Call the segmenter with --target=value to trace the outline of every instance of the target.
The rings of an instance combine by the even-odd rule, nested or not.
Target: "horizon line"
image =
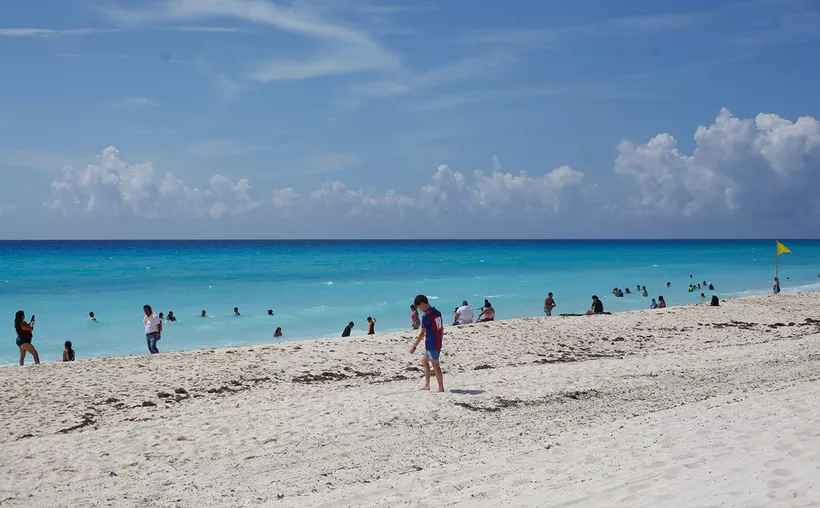
[[[444,239],[430,238],[291,238],[157,238],[82,238],[78,239],[56,238],[14,239],[0,239],[0,243],[19,242],[204,242],[208,241],[235,242],[347,242],[378,241],[387,242],[395,241],[414,242],[429,241],[452,242],[525,242],[598,241],[739,241],[818,241],[820,238],[799,237],[791,238],[762,238],[758,237],[714,238],[693,237],[671,238],[637,238],[465,238],[461,239],[451,238]]]

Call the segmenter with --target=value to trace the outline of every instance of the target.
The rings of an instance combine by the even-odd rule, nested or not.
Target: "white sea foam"
[[[327,285],[332,285],[335,283],[332,281],[328,281],[324,283]]]
[[[431,300],[437,300],[440,298],[436,296],[428,296],[428,299]]]

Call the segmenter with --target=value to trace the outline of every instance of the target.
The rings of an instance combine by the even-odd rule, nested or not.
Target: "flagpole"
[[[776,278],[778,278],[779,274],[779,240],[776,240]]]

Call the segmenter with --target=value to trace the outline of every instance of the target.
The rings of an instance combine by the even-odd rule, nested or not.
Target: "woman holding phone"
[[[32,344],[33,331],[35,320],[34,314],[29,322],[25,322],[25,315],[23,310],[18,310],[15,316],[14,325],[17,336],[16,343],[20,350],[20,359],[19,364],[23,367],[25,358],[27,352],[33,355],[35,364],[40,364],[38,353]]]

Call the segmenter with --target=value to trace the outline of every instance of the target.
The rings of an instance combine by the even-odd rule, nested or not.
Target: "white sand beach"
[[[446,329],[442,357],[447,393],[421,392],[420,353],[409,355],[412,332],[351,338],[4,368],[0,369],[0,507],[418,506],[671,507],[743,506],[820,507],[820,324],[820,292],[729,300],[716,309],[705,305],[599,316],[520,319]]]

